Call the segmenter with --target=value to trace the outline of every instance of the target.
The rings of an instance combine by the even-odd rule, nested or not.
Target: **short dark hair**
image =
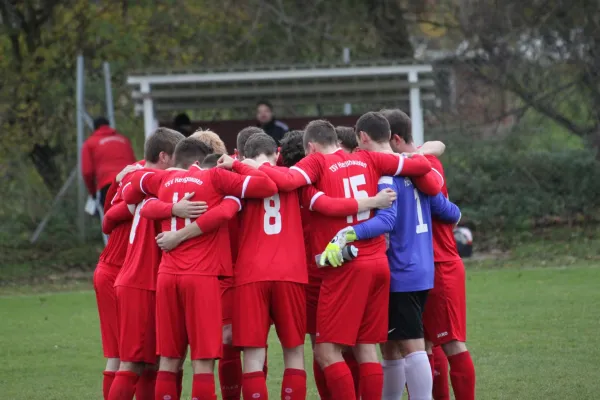
[[[337,145],[337,135],[334,127],[329,121],[323,120],[313,120],[307,124],[304,130],[304,141],[303,139],[304,146],[306,149],[309,142],[314,142],[323,145]]]
[[[271,102],[265,99],[261,99],[263,100],[259,100],[256,104],[256,108],[257,107],[261,105],[264,105],[268,107],[271,111],[273,108]]]
[[[392,135],[396,134],[402,138],[407,143],[413,143],[412,130],[412,123],[410,117],[404,112],[399,109],[385,109],[380,111],[381,113],[389,122]]]
[[[177,144],[174,154],[175,158],[175,164],[177,167],[186,169],[196,162],[202,163],[207,155],[212,154],[212,149],[206,144],[200,140],[195,138],[189,137],[182,140]]]
[[[337,126],[335,129],[338,140],[342,146],[352,151],[353,150],[358,147],[358,143],[356,134],[353,128],[349,127],[341,126]]]
[[[184,136],[180,133],[174,130],[162,127],[158,127],[153,133],[145,142],[145,146],[144,157],[147,162],[154,163],[159,161],[160,152],[164,152],[170,156],[172,156],[178,143],[184,139]]]
[[[191,121],[189,117],[186,113],[181,113],[177,115],[176,115],[174,119],[174,125],[177,127],[185,125],[191,125]]]
[[[277,153],[277,144],[274,139],[270,136],[266,134],[256,134],[249,138],[244,147],[244,151],[245,157],[250,158],[254,158],[262,154],[270,156]]]
[[[103,126],[107,125],[106,126],[110,125],[108,120],[104,117],[102,116],[100,116],[95,119],[94,118],[93,124],[94,130],[96,130]]]
[[[360,117],[357,122],[355,129],[357,137],[361,131],[366,133],[373,141],[380,143],[389,141],[391,137],[390,125],[386,118],[380,112],[367,112]]]
[[[291,167],[305,157],[305,152],[303,143],[304,131],[294,130],[286,133],[281,142],[281,153],[283,165],[287,167]]]
[[[250,126],[243,129],[238,133],[236,141],[236,145],[239,155],[243,157],[245,156],[244,149],[246,143],[251,136],[255,134],[264,134],[265,132],[261,128]]]
[[[222,155],[223,154],[219,154],[213,153],[212,154],[208,154],[201,163],[201,167],[207,169],[212,168],[216,166],[218,161]]]

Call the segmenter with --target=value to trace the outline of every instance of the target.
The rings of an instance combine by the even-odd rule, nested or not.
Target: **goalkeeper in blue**
[[[340,250],[355,240],[361,240],[387,234],[389,239],[387,254],[391,272],[391,281],[389,303],[388,341],[382,345],[384,379],[383,400],[401,400],[405,384],[408,388],[411,400],[430,400],[432,395],[432,372],[425,348],[422,315],[429,290],[434,286],[434,267],[431,222],[432,216],[449,223],[458,223],[461,214],[459,208],[444,197],[441,193],[435,196],[427,196],[415,188],[411,179],[400,177],[382,177],[379,182],[379,190],[390,188],[398,193],[398,198],[390,208],[377,211],[375,217],[356,225],[342,229],[328,245],[320,263],[328,262],[331,266],[340,266],[343,262]],[[385,148],[385,144],[377,144],[368,150],[382,151],[381,146]]]

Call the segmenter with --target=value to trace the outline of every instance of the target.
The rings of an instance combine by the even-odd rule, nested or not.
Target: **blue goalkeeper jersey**
[[[390,208],[377,211],[375,216],[369,220],[354,226],[358,240],[378,236],[385,233],[389,233],[389,245],[387,253],[391,274],[391,292],[411,292],[432,289],[434,281],[434,266],[431,215],[447,223],[457,223],[460,219],[460,210],[441,193],[436,196],[429,196],[422,193],[415,187],[409,178],[399,177],[383,177],[379,180],[378,190],[389,188],[397,193],[397,199]]]

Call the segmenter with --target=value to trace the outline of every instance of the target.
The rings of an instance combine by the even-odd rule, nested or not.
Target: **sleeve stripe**
[[[310,212],[311,211],[313,211],[313,208],[314,204],[318,198],[325,194],[322,192],[317,192],[311,199],[309,207]]]
[[[442,182],[442,186],[444,183],[444,177],[442,175],[437,169],[433,168],[431,169],[436,172],[440,177]]]
[[[225,196],[224,199],[228,199],[233,200],[238,204],[238,212],[242,210],[242,205],[240,201],[237,197],[231,196]]]
[[[289,170],[295,170],[302,174],[304,178],[305,178],[308,185],[312,184],[312,183],[307,173],[303,170],[295,166],[293,166],[289,168],[291,169]]]
[[[383,176],[379,178],[378,184],[382,184],[393,185],[394,183],[393,178],[389,176]]]
[[[144,191],[143,186],[143,181],[146,176],[150,174],[152,174],[152,172],[146,172],[142,177],[140,180],[140,188],[141,192],[147,195],[148,194]]]
[[[249,183],[251,176],[247,176],[244,181],[243,184],[241,195],[242,200],[245,197],[245,193],[247,189],[247,187]]]
[[[404,158],[403,156],[399,156],[399,161],[398,168],[395,174],[394,175],[396,176],[401,174],[403,167],[404,162]]]

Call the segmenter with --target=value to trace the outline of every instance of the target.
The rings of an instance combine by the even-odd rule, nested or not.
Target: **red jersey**
[[[249,200],[245,202],[240,221],[240,243],[244,243],[239,250],[235,274],[235,286],[248,283],[264,281],[283,281],[301,283],[308,283],[306,256],[298,196],[296,191],[287,192],[277,193],[268,198],[257,200]],[[264,164],[264,168],[287,169]]]
[[[434,255],[434,262],[446,262],[460,260],[453,232],[454,226],[451,224],[444,223],[432,217],[432,231]],[[442,188],[442,192],[448,199],[448,192],[446,184],[445,176],[442,164],[438,158],[434,157],[430,157],[432,168],[442,179],[443,183]]]
[[[205,201],[210,209],[217,206],[225,197],[266,197],[276,193],[276,186],[266,175],[239,162],[234,162],[234,170],[247,176],[216,168],[204,170],[194,165],[188,170],[157,171],[146,173],[140,171],[133,173],[132,186],[137,191],[158,195],[159,200],[176,202],[188,193],[195,193],[189,201]],[[232,276],[232,264],[228,228],[225,224],[215,230],[183,242],[173,250],[164,253],[159,269],[161,273],[199,275]],[[177,230],[192,222],[191,219],[172,218],[161,222],[164,231]],[[136,198],[129,192],[125,192],[125,200]]]
[[[100,126],[84,143],[82,149],[82,175],[88,191],[91,195],[95,196],[97,191],[109,184],[114,180],[116,175],[126,166],[135,162],[135,156],[129,139],[122,135],[112,128],[108,126]]]
[[[148,202],[157,200],[152,196],[146,196],[143,200],[137,203],[134,210],[133,219],[127,242],[127,250],[123,266],[116,279],[115,286],[123,286],[154,291],[156,290],[156,281],[158,268],[161,258],[161,251],[156,242],[155,237],[160,231],[160,227],[157,222],[141,217],[140,213],[142,209]],[[126,193],[131,190],[132,179],[134,174],[128,174],[123,181],[122,197],[126,199]],[[152,170],[146,169],[141,170],[147,172]]]
[[[231,249],[232,265],[235,269],[235,266],[238,254],[239,246],[239,218],[237,215],[228,221],[228,229]]]
[[[277,184],[281,190],[292,190],[301,186],[313,184],[330,197],[341,197],[359,199],[376,195],[378,180],[383,175],[399,175],[403,172],[419,176],[425,174],[431,170],[431,166],[428,160],[422,156],[418,156],[408,159],[391,154],[361,151],[349,154],[340,149],[331,154],[314,153],[306,157],[289,169],[286,175],[275,169],[273,173],[263,166],[260,170],[266,172]],[[323,249],[335,234],[340,230],[350,225],[369,219],[372,215],[372,211],[367,211],[346,217],[333,217],[323,216],[310,222],[315,245]],[[364,259],[385,256],[386,247],[383,235],[375,238],[358,241],[353,244],[359,249],[359,256]]]

